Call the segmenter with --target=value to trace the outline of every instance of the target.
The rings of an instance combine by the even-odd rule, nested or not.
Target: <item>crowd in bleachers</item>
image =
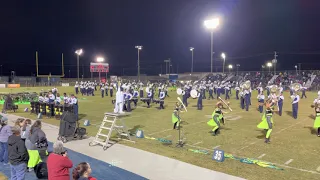
[[[38,179],[63,180],[70,180],[71,177],[74,180],[95,180],[95,178],[91,177],[91,168],[89,164],[85,162],[78,164],[73,170],[71,175],[68,170],[73,167],[72,161],[68,158],[68,154],[61,141],[58,141],[54,143],[52,152],[48,152],[48,143],[45,132],[42,129],[42,124],[40,120],[35,121],[31,126],[31,120],[18,118],[13,126],[8,125],[8,118],[0,114],[0,162],[5,166],[10,166],[11,172],[11,180],[24,180],[27,173],[35,173]]]

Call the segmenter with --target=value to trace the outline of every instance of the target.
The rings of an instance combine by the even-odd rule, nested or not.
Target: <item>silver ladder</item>
[[[104,118],[96,135],[94,139],[94,140],[89,143],[89,146],[94,146],[99,144],[102,145],[104,150],[105,150],[109,147],[114,144],[114,142],[109,140],[112,135],[112,133],[115,129],[118,135],[118,139],[122,139],[121,137],[125,137],[127,139],[123,139],[132,142],[130,135],[123,121],[120,117],[128,116],[128,114],[107,113],[106,113],[105,112]],[[117,120],[121,120],[121,125],[117,125]]]

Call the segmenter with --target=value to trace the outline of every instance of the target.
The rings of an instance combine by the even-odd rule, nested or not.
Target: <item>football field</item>
[[[277,179],[281,180],[294,179],[298,180],[303,179],[314,180],[319,179],[320,175],[320,139],[313,128],[313,121],[314,109],[310,107],[313,101],[318,95],[314,92],[307,92],[308,99],[301,99],[299,103],[299,112],[297,121],[291,117],[291,100],[288,92],[283,93],[285,97],[283,109],[283,115],[273,114],[274,126],[271,136],[271,144],[264,144],[264,131],[257,129],[257,125],[261,120],[262,115],[257,110],[257,91],[253,92],[251,101],[253,102],[248,112],[241,109],[238,100],[235,100],[235,92],[232,92],[230,103],[233,111],[225,114],[226,124],[222,127],[219,136],[212,136],[210,132],[211,128],[206,123],[210,118],[217,100],[203,100],[203,111],[196,110],[196,104],[197,100],[189,98],[188,112],[181,113],[183,134],[186,142],[185,148],[176,148],[176,144],[178,137],[178,131],[172,129],[171,116],[177,96],[176,92],[169,92],[170,97],[165,99],[165,110],[158,110],[159,104],[152,104],[151,108],[146,108],[146,104],[139,101],[137,107],[132,111],[131,115],[124,118],[124,121],[132,134],[138,129],[143,130],[145,135],[151,137],[168,139],[173,141],[172,145],[165,144],[155,140],[145,139],[135,139],[136,143],[121,141],[120,143],[165,156],[206,168],[249,179],[258,179],[262,180]],[[87,126],[87,131],[90,136],[95,136],[105,112],[113,112],[113,106],[111,102],[112,98],[108,97],[101,98],[100,91],[95,91],[95,96],[78,96],[79,106],[79,115],[82,126],[84,120],[89,119],[92,126]],[[216,162],[212,160],[212,153],[213,149],[219,149],[234,156],[244,158],[251,158],[269,162],[284,170],[279,170],[260,166],[253,164],[240,163],[240,161],[228,158],[223,162]],[[38,92],[42,89],[46,90],[48,87],[38,87],[36,88],[0,89],[0,93],[7,92],[20,92],[24,91],[33,92]],[[29,112],[23,112],[24,108],[30,105],[19,105],[19,109],[15,114],[21,116],[36,119],[36,115]],[[74,87],[59,87],[58,89],[61,95],[65,92],[68,94],[74,93]],[[43,116],[43,121],[55,125],[59,125],[59,121],[53,118],[49,119]],[[210,155],[191,152],[187,149],[202,150],[210,151]]]

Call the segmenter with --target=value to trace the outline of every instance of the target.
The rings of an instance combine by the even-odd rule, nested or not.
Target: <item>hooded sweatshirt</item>
[[[40,128],[36,127],[32,129],[30,137],[30,140],[33,146],[31,149],[30,147],[30,149],[35,150],[46,150],[47,148],[47,146],[45,146],[37,147],[36,144],[47,144],[47,141],[45,133],[40,129]],[[29,150],[29,146],[28,148]]]
[[[22,140],[20,136],[12,135],[11,135],[8,140],[8,155],[9,161],[11,165],[18,165],[24,163],[28,163],[29,157],[25,144],[24,140]]]

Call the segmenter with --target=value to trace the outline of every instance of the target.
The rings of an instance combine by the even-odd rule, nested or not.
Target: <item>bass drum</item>
[[[191,89],[190,96],[194,99],[198,97],[198,93],[197,90],[193,89],[192,91]]]

